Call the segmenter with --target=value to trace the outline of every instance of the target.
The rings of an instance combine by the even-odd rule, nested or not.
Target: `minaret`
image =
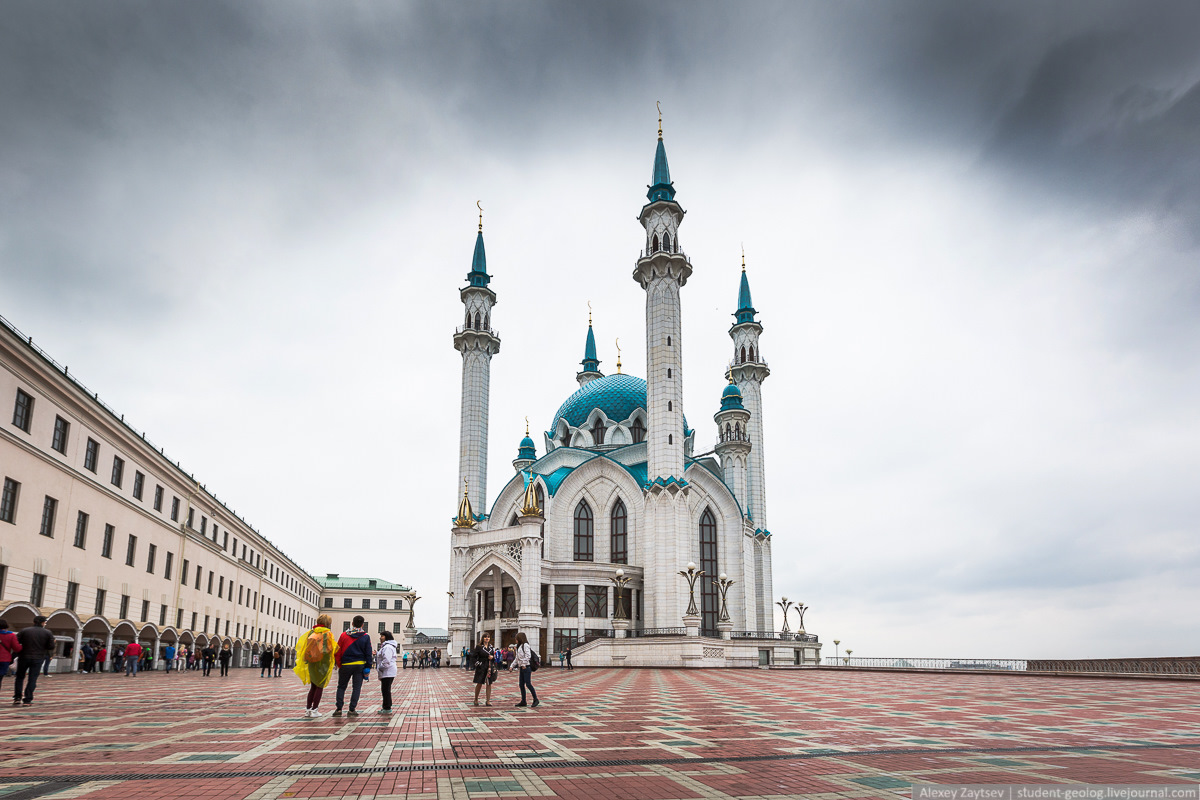
[[[747,431],[750,414],[744,407],[741,392],[733,381],[730,371],[728,384],[722,392],[720,410],[713,416],[719,432],[715,452],[720,460],[726,483],[731,489],[744,511],[748,500],[747,485],[748,457],[752,449]]]
[[[748,475],[749,487],[747,512],[752,516],[756,529],[767,530],[767,521],[763,435],[762,396],[761,392],[762,382],[771,374],[767,365],[762,359],[758,341],[763,327],[754,319],[757,312],[753,309],[743,253],[741,280],[735,322],[729,332],[734,344],[734,356],[731,362],[732,375],[742,395],[744,406],[750,413],[749,434],[752,447]]]
[[[746,564],[753,576],[753,591],[749,584],[743,588],[746,592],[747,617],[757,617],[757,630],[774,630],[771,539],[767,521],[762,400],[762,383],[771,373],[763,359],[758,341],[763,327],[756,320],[742,252],[742,271],[735,322],[729,332],[734,344],[734,354],[730,368],[731,374],[741,392],[744,406],[751,416],[747,424],[751,446],[747,469],[748,497],[745,510],[750,519],[749,527],[753,532],[753,547],[746,547]]]
[[[529,426],[528,417],[526,417],[526,429],[525,436],[521,441],[519,446],[517,458],[512,461],[515,470],[519,473],[523,472],[529,468],[536,460],[535,444],[529,434]]]
[[[584,357],[581,363],[582,369],[577,375],[577,380],[581,386],[595,379],[603,377],[599,369],[600,362],[597,358],[596,348],[592,325],[592,316],[589,302],[589,325],[586,340]]]
[[[490,313],[497,300],[495,293],[488,288],[491,276],[487,274],[484,242],[482,234],[482,211],[480,206],[479,227],[467,286],[460,290],[460,298],[465,308],[464,325],[455,332],[454,345],[463,357],[461,397],[459,483],[466,482],[472,507],[486,514],[486,492],[490,371],[491,358],[500,349],[500,339],[490,325]]]
[[[633,276],[646,292],[646,314],[648,446],[647,480],[675,478],[682,481],[684,467],[684,432],[682,394],[681,319],[680,290],[692,272],[692,266],[679,247],[678,228],[686,212],[674,201],[675,192],[670,177],[659,117],[659,134],[651,183],[647,194],[648,202],[641,210],[639,220],[646,231],[646,249],[637,262]]]
[[[689,486],[684,478],[685,436],[682,399],[681,310],[680,290],[692,272],[692,266],[679,248],[678,229],[685,212],[674,199],[675,193],[669,173],[659,116],[659,133],[651,183],[639,220],[645,229],[646,245],[632,275],[646,292],[647,480],[643,502],[643,522],[646,533],[638,538],[638,560],[643,564],[645,596],[654,600],[645,607],[645,627],[654,628],[678,627],[687,606],[688,592],[677,574],[693,557],[693,544],[698,534],[692,527],[688,505]]]

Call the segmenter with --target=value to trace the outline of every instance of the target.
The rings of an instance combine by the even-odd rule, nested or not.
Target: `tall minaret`
[[[500,339],[490,325],[490,313],[497,300],[495,293],[488,288],[491,276],[487,274],[484,243],[482,233],[482,212],[480,208],[479,227],[467,286],[460,290],[460,297],[465,309],[464,323],[454,336],[454,348],[462,353],[463,363],[462,370],[459,486],[466,482],[470,504],[479,513],[486,513],[489,395],[491,358],[500,349]]]
[[[585,344],[585,354],[581,363],[582,369],[577,375],[577,380],[581,386],[595,379],[604,377],[600,371],[592,325],[592,317],[589,304],[589,326]]]
[[[679,248],[678,229],[685,212],[674,199],[675,193],[670,177],[659,116],[659,133],[652,178],[647,197],[649,201],[641,210],[639,220],[646,231],[646,249],[636,265],[633,276],[646,292],[646,318],[648,445],[648,480],[675,478],[682,480],[684,468],[684,431],[682,394],[681,317],[680,290],[693,271],[688,258]]]
[[[671,182],[663,140],[660,115],[658,141],[648,199],[638,218],[646,230],[646,247],[632,275],[646,292],[647,446],[647,483],[643,501],[644,535],[638,537],[638,556],[644,571],[644,593],[655,601],[645,605],[645,627],[677,627],[686,611],[688,594],[677,573],[698,555],[698,532],[693,530],[688,505],[689,488],[684,478],[685,434],[682,397],[681,312],[680,290],[693,270],[679,246],[678,229],[685,212],[674,200],[675,191]]]
[[[747,512],[752,516],[756,529],[767,530],[762,403],[761,386],[771,372],[762,358],[758,340],[763,327],[755,320],[756,312],[752,304],[743,253],[741,280],[735,322],[729,332],[734,344],[734,356],[731,362],[732,375],[742,394],[744,406],[750,413],[749,434],[752,447],[749,462],[748,479],[749,487]]]
[[[747,425],[751,446],[748,460],[746,513],[752,518],[749,527],[754,530],[753,539],[746,539],[745,560],[754,582],[752,591],[749,583],[745,586],[747,615],[756,617],[758,630],[774,630],[772,549],[767,517],[761,383],[771,374],[758,347],[762,327],[755,319],[743,253],[741,278],[735,322],[729,332],[734,344],[734,356],[731,363],[731,374],[742,394],[744,406],[751,413]]]

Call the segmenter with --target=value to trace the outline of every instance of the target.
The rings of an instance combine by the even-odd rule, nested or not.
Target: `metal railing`
[[[923,658],[912,657],[908,658],[831,656],[825,656],[822,660],[823,666],[843,666],[904,669],[963,669],[999,671],[1026,671],[1028,661],[1021,659]]]
[[[817,643],[819,640],[818,636],[813,634],[790,632],[785,633],[773,631],[731,631],[731,638],[740,639],[761,639]]]
[[[628,630],[626,636],[629,638],[644,638],[674,636],[685,636],[687,631],[685,627],[679,627],[677,628],[654,628],[632,629]]]
[[[1103,659],[1067,660],[1029,660],[1027,669],[1031,671],[1055,671],[1064,672],[1187,675],[1200,675],[1200,657],[1165,657],[1157,658]]]

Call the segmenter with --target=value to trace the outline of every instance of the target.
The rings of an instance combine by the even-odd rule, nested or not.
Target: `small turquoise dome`
[[[736,384],[731,383],[726,386],[722,392],[720,409],[723,411],[733,409],[743,409],[743,398],[741,392]]]
[[[517,460],[536,460],[535,444],[531,437],[527,435],[520,442]]]
[[[612,422],[622,422],[630,418],[637,408],[646,409],[647,401],[647,384],[645,380],[631,375],[620,373],[592,380],[582,386],[561,405],[552,422],[548,434],[554,438],[560,418],[572,427],[583,427],[594,409],[600,409]],[[690,433],[684,419],[685,434]]]

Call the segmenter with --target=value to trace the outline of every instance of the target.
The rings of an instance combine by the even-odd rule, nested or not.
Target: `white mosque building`
[[[463,496],[452,530],[450,629],[454,654],[488,629],[505,646],[522,630],[545,658],[572,647],[575,663],[602,665],[750,666],[768,662],[817,663],[820,645],[812,634],[773,634],[772,545],[766,505],[762,384],[770,373],[759,344],[762,326],[756,319],[744,263],[731,337],[733,355],[728,364],[714,364],[730,381],[719,398],[710,398],[719,435],[711,451],[695,457],[695,435],[684,414],[680,293],[694,270],[679,237],[684,215],[670,177],[660,124],[652,181],[639,219],[645,230],[645,245],[631,275],[646,295],[646,379],[622,373],[619,358],[615,375],[601,372],[590,319],[577,390],[563,402],[543,435],[543,456],[528,433],[519,446],[512,475],[488,506],[487,473],[490,363],[501,342],[491,323],[496,299],[487,270],[481,219],[467,284],[459,293],[466,311],[453,343],[462,356],[461,434],[459,483]],[[686,571],[690,564],[705,574],[695,580],[693,610]],[[722,603],[721,578],[727,581]]]

